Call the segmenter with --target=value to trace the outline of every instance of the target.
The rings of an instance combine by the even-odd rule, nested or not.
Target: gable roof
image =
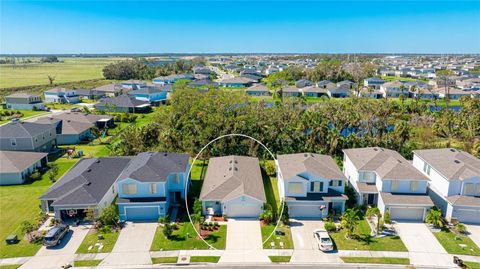
[[[238,197],[242,195],[247,195],[261,201],[266,202],[266,200],[262,178],[258,158],[245,156],[236,156],[233,155],[229,156],[210,158],[205,178],[201,189],[200,199],[205,200],[216,200],[227,201]]]
[[[397,152],[393,150],[376,147],[369,147],[365,148],[346,149],[342,151],[349,158],[357,170],[374,171],[378,174],[381,179],[391,179],[422,180],[430,180],[410,164],[411,163],[404,158]]]
[[[145,105],[150,104],[148,101],[145,101],[139,100],[132,96],[126,95],[116,96],[118,97],[109,98],[105,98],[101,99],[99,103],[94,106],[104,106],[109,105],[107,106],[126,107],[136,107]]]
[[[247,88],[246,91],[250,91],[265,92],[269,92],[269,91],[266,85],[260,84],[256,84],[252,86]]]
[[[43,133],[53,128],[55,126],[48,124],[42,124],[38,123],[26,122],[20,121],[22,122],[11,122],[0,126],[0,138],[31,138],[38,135]]]
[[[277,159],[284,179],[288,179],[302,173],[309,172],[313,174],[317,175],[325,179],[346,179],[342,172],[340,170],[335,162],[331,156],[325,155],[309,153],[297,153],[295,154],[278,155]]]
[[[62,113],[57,113],[50,115],[49,116],[49,117],[62,120],[68,120],[86,123],[96,124],[99,121],[109,120],[113,119],[113,116],[108,115],[90,114],[79,112],[60,112]]]
[[[0,169],[0,173],[17,173],[23,171],[37,162],[48,155],[47,153],[35,152],[10,151],[0,151],[0,158],[1,162]]]
[[[69,120],[63,120],[55,118],[49,117],[41,117],[43,118],[39,118],[34,122],[44,124],[56,124],[61,121],[61,134],[65,135],[66,134],[80,134],[93,127],[95,126],[92,123],[75,121]]]
[[[447,180],[458,179],[464,179],[470,177],[480,177],[480,159],[479,159],[468,153],[463,151],[451,148],[445,148],[441,149],[414,150],[413,153],[429,164],[441,174],[447,178]]]
[[[129,164],[121,174],[119,178],[122,179],[130,178],[142,182],[162,182],[166,181],[168,175],[172,173],[180,173],[185,172],[189,163],[189,154],[156,152],[143,152],[134,157]]]
[[[38,95],[29,93],[21,92],[17,92],[12,94],[11,94],[5,97],[6,98],[24,98],[39,97]]]
[[[132,95],[135,94],[148,94],[164,92],[171,92],[172,90],[172,86],[170,85],[166,85],[162,86],[148,86],[141,88],[137,90],[130,91],[128,94]]]
[[[61,205],[95,205],[99,203],[106,193],[115,182],[122,171],[125,167],[130,162],[130,158],[124,157],[108,157],[106,158],[86,158],[82,159],[76,164],[41,196],[39,200],[54,200],[52,205],[56,206]]]

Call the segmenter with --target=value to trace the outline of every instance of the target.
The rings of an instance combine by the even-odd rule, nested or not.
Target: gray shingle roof
[[[145,101],[139,100],[132,96],[124,95],[123,95],[111,98],[105,98],[101,99],[99,103],[94,106],[111,106],[109,107],[115,106],[120,108],[121,107],[129,107],[131,108],[140,106],[148,104],[151,104],[147,101]]]
[[[47,153],[33,152],[9,151],[0,151],[0,158],[1,162],[0,169],[0,173],[16,173],[21,172],[31,166],[38,161],[47,156]]]
[[[428,206],[432,206],[434,205],[429,195],[425,194],[403,194],[395,193],[379,192],[380,195],[383,201],[386,205],[407,205]]]
[[[327,193],[317,193],[307,192],[307,196],[303,197],[292,196],[288,196],[287,195],[286,200],[291,201],[329,201],[327,202],[334,200],[347,200],[348,198],[346,195],[337,191],[329,188]]]
[[[35,121],[36,123],[47,124],[52,124],[57,123],[61,121],[61,134],[79,134],[93,127],[94,126],[92,123],[88,123],[69,120],[62,120],[56,118],[46,117],[42,117],[44,118],[39,118]]]
[[[480,207],[480,197],[470,196],[459,195],[456,195],[452,196],[446,197],[449,202],[453,205],[458,206],[476,206]]]
[[[53,127],[53,125],[28,122],[11,122],[4,125],[0,126],[0,138],[30,138],[36,136],[45,132]]]
[[[446,148],[442,149],[415,150],[413,153],[429,164],[436,170],[449,180],[454,179],[464,179],[470,177],[480,176],[480,160],[472,155],[463,151],[450,148]]]
[[[216,157],[210,159],[200,195],[200,199],[205,200],[216,200],[227,201],[238,197],[242,195],[247,195],[264,202],[266,201],[263,183],[258,158],[243,156],[227,156],[223,157]]]
[[[189,154],[154,152],[146,152],[136,155],[121,174],[120,179],[130,178],[142,182],[159,182],[166,181],[168,175],[172,173],[181,173],[186,171],[189,163]]]
[[[39,96],[35,94],[20,92],[16,92],[18,93],[14,93],[10,95],[6,96],[6,98],[26,98],[35,97],[39,97]]]
[[[401,156],[398,152],[388,149],[376,147],[369,147],[367,148],[359,148],[343,150],[344,154],[350,159],[357,170],[368,171],[374,171],[379,175],[381,179],[396,179],[400,180],[404,179],[409,180],[424,180],[428,181],[429,179],[411,165],[411,163]]]
[[[284,179],[288,179],[305,172],[310,172],[321,177],[325,179],[342,179],[346,180],[346,178],[340,170],[335,162],[331,156],[325,155],[309,153],[297,153],[295,154],[278,155],[278,162]]]

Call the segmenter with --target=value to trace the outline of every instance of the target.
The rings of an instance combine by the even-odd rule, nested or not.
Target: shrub
[[[274,162],[272,161],[266,161],[265,164],[265,170],[268,176],[274,176],[276,172],[276,168]]]
[[[20,227],[22,234],[27,234],[31,232],[35,229],[34,225],[28,221],[23,221],[20,226]]]
[[[458,223],[455,225],[455,229],[460,233],[464,234],[466,232],[466,228],[464,224],[460,223]]]
[[[391,224],[391,220],[389,211],[387,209],[384,214],[384,218],[383,219],[385,223],[390,224]]]
[[[100,228],[100,232],[103,234],[106,234],[111,232],[112,227],[109,225],[104,225],[104,226]]]
[[[170,218],[169,215],[164,215],[166,216],[161,217],[158,219],[158,223],[165,224],[170,222]]]
[[[268,224],[273,221],[273,211],[269,209],[265,209],[259,216],[260,220],[262,220],[267,224]]]
[[[324,223],[325,230],[329,232],[333,232],[336,231],[336,227],[335,223],[334,223],[330,221]]]
[[[432,207],[426,217],[425,222],[439,228],[442,228],[444,225],[442,217],[442,210],[436,207]]]
[[[28,243],[37,243],[42,241],[44,237],[44,232],[36,230],[37,231],[32,231],[26,234],[24,238]]]
[[[168,239],[172,236],[173,231],[172,227],[168,222],[164,227],[162,233],[163,231],[164,236]]]
[[[119,219],[119,217],[116,206],[112,204],[104,209],[101,214],[99,218],[103,225],[116,225]]]

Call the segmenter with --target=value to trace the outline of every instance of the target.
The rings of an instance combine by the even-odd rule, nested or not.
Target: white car
[[[316,240],[318,244],[320,250],[325,251],[333,251],[334,247],[333,248],[333,243],[326,230],[323,230],[319,229],[314,231],[314,237]]]

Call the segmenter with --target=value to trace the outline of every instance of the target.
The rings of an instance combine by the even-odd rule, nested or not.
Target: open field
[[[116,58],[113,57],[109,58],[59,58],[59,63],[42,63],[38,62],[32,63],[18,63],[14,69],[11,64],[4,64],[0,65],[0,88],[17,87],[35,85],[40,85],[49,84],[48,75],[55,77],[54,83],[63,83],[68,82],[103,78],[102,71],[103,67],[110,63],[122,60],[122,58]],[[35,61],[39,60],[37,57]]]

